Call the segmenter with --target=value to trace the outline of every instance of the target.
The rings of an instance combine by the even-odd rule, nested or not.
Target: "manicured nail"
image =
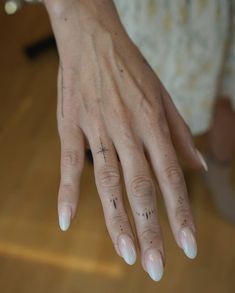
[[[59,212],[59,224],[62,231],[64,231],[68,230],[69,226],[70,226],[71,218],[71,209],[67,206],[65,206],[61,208]]]
[[[163,275],[164,270],[162,257],[160,252],[156,249],[151,248],[146,254],[145,259],[146,267],[147,271],[152,279],[155,281],[160,281]]]
[[[134,245],[132,239],[127,235],[122,234],[122,235],[119,236],[118,243],[119,249],[122,256],[127,264],[132,265],[135,263],[136,259],[136,253]]]
[[[196,149],[196,153],[205,171],[208,172],[208,166],[203,156],[200,151]]]
[[[194,236],[190,228],[186,227],[187,228],[183,228],[180,232],[180,240],[181,246],[184,251],[185,255],[191,259],[193,259],[196,257],[197,253],[197,244]]]

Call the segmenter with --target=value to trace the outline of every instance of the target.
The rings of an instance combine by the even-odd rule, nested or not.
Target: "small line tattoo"
[[[63,67],[64,66],[60,65],[61,71],[61,115],[63,119],[64,117],[64,92],[65,88],[64,83],[64,76]]]
[[[117,203],[118,199],[116,196],[115,198],[113,194],[112,196],[112,199],[110,199],[110,204],[111,202],[116,210],[117,208]]]
[[[104,160],[106,163],[106,154],[108,151],[107,147],[106,149],[102,142],[100,138],[100,142],[101,146],[98,152],[97,153],[97,154],[102,153],[103,155]]]

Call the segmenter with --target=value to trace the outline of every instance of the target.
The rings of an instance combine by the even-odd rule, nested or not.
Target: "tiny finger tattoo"
[[[188,225],[188,222],[186,218],[182,221],[181,226],[182,227],[184,227]]]
[[[112,202],[114,209],[117,209],[117,204],[118,198],[113,195],[112,196],[111,200],[110,198],[110,202],[111,204]]]
[[[145,209],[145,210],[141,212],[137,212],[136,210],[136,214],[140,217],[145,218],[147,220],[148,220],[150,216],[154,214],[155,210],[153,209],[154,210],[149,210]]]
[[[61,73],[61,115],[63,119],[64,117],[64,92],[65,88],[64,83],[64,72],[63,67],[64,66],[60,65]]]
[[[100,138],[100,148],[98,152],[96,153],[98,154],[102,154],[105,162],[106,162],[107,157],[106,156],[106,152],[107,154],[108,150],[103,144]]]
[[[183,196],[179,196],[177,201],[179,205],[183,205],[184,201],[184,197]]]

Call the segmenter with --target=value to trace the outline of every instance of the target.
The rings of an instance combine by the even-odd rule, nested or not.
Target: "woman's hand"
[[[60,63],[58,79],[58,127],[61,140],[61,180],[59,192],[58,209],[61,229],[66,230],[75,214],[79,193],[79,185],[84,163],[85,144],[88,144],[93,156],[96,184],[103,207],[107,227],[117,253],[129,264],[134,264],[136,258],[135,239],[123,202],[121,175],[122,170],[128,197],[135,223],[143,267],[154,280],[159,280],[163,274],[164,262],[164,252],[162,236],[157,216],[156,195],[154,180],[150,171],[152,167],[164,199],[171,226],[176,241],[189,258],[194,258],[197,252],[195,230],[183,174],[178,162],[176,151],[195,167],[200,167],[204,164],[200,155],[194,147],[189,130],[178,113],[165,89],[146,61],[124,31],[114,6],[111,0],[46,0],[45,3],[50,16],[59,51]],[[119,167],[118,156],[120,160],[121,171]]]

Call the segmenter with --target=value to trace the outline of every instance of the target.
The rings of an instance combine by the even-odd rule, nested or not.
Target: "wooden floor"
[[[66,293],[80,293],[99,292],[103,293],[130,292],[219,293],[235,293],[235,227],[219,216],[212,205],[208,191],[200,176],[195,174],[187,174],[189,189],[199,233],[199,255],[195,261],[188,260],[178,248],[174,242],[162,207],[160,212],[166,246],[167,263],[164,278],[160,283],[154,283],[141,268],[139,261],[135,266],[129,267],[115,254],[105,228],[101,207],[95,187],[92,166],[87,162],[83,176],[79,211],[70,231],[66,233],[60,232],[57,222],[56,202],[59,177],[59,143],[57,134],[55,110],[56,102],[56,89],[57,55],[52,51],[47,53],[34,62],[27,61],[22,52],[22,48],[29,43],[49,33],[50,28],[44,8],[28,6],[15,16],[9,17],[0,12],[0,34],[1,38],[0,71],[1,104],[0,109],[0,293],[7,293]]]

